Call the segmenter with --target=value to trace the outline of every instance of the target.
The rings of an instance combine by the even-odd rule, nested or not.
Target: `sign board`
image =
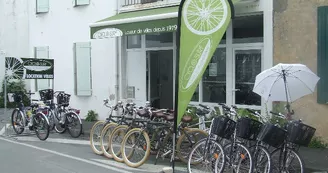
[[[54,79],[54,60],[52,59],[44,59],[28,58],[10,57],[6,57],[6,61],[5,64],[7,80],[16,79]]]

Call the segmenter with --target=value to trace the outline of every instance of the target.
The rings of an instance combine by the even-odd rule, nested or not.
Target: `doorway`
[[[146,52],[147,56],[147,74],[146,78],[147,88],[147,98],[151,103],[153,107],[160,108],[168,108],[173,109],[173,87],[174,83],[173,78],[173,50],[153,50]]]

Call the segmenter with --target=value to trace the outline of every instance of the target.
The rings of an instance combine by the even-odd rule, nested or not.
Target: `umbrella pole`
[[[288,97],[287,86],[286,75],[285,70],[282,70],[282,72],[284,83],[286,98],[287,103],[286,107],[289,115],[291,113],[290,108],[289,102],[288,101]]]

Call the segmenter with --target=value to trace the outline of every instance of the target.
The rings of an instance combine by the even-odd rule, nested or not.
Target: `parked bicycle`
[[[30,99],[30,106],[26,108],[23,102],[23,98],[24,94],[21,92],[16,92],[18,93],[13,93],[12,98],[15,103],[16,101],[17,107],[12,111],[11,121],[14,131],[18,134],[22,134],[24,131],[26,126],[27,127],[32,131],[36,131],[35,132],[37,136],[40,140],[45,140],[47,139],[49,135],[50,127],[49,121],[45,114],[42,112],[46,109],[38,104],[34,103],[31,102],[36,101],[40,101],[38,100],[31,99],[31,95],[35,94],[33,93],[27,93],[27,94]]]
[[[68,130],[69,134],[74,138],[78,138],[82,133],[82,121],[79,115],[80,111],[81,110],[75,109],[70,107],[70,97],[71,95],[66,93],[63,91],[57,91],[53,94],[56,98],[57,102],[55,109],[55,130],[56,132],[61,134]]]

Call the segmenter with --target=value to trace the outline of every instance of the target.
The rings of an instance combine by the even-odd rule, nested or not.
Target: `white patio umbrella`
[[[289,110],[289,102],[292,102],[306,95],[313,93],[317,83],[320,78],[315,74],[306,66],[302,64],[284,64],[280,63],[275,66],[262,72],[256,76],[255,84],[254,85],[253,92],[258,94],[267,101],[287,101],[287,107]]]

